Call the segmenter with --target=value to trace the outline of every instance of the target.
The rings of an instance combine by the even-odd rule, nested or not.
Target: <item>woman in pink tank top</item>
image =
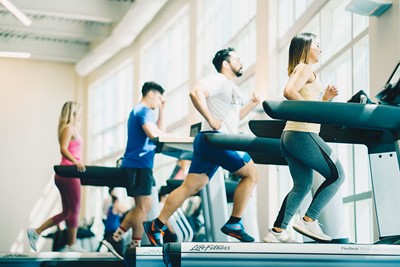
[[[48,219],[38,228],[29,228],[27,231],[29,241],[33,251],[37,249],[36,244],[42,232],[47,229],[60,223],[65,220],[68,231],[68,235],[67,244],[63,251],[83,251],[76,243],[78,223],[78,218],[80,209],[81,193],[81,184],[79,178],[68,178],[55,175],[55,183],[61,195],[63,211],[58,214]],[[82,156],[82,149],[83,143],[78,129],[79,127],[81,115],[81,107],[79,103],[71,101],[67,101],[64,105],[61,112],[58,128],[58,136],[60,147],[61,156],[61,161],[60,165],[75,165],[80,172],[85,172],[85,165],[81,162]]]

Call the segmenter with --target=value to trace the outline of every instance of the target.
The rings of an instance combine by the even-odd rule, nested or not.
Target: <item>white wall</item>
[[[53,181],[53,165],[58,164],[60,160],[59,148],[57,138],[57,127],[59,115],[64,101],[77,99],[77,77],[71,64],[46,63],[38,61],[14,59],[0,59],[0,75],[1,79],[0,98],[0,140],[1,144],[0,159],[1,163],[0,174],[0,212],[1,216],[0,225],[1,232],[0,251],[29,251],[29,246],[26,238],[25,229],[29,226],[37,226],[47,217],[59,211],[60,200],[58,192]]]
[[[374,95],[379,92],[379,91],[386,82],[400,58],[400,29],[399,25],[400,21],[400,0],[394,0],[391,8],[389,9],[379,17],[370,17],[369,22],[369,32],[370,40],[369,38],[370,50],[370,95]]]

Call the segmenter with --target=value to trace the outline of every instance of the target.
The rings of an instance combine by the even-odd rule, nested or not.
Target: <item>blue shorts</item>
[[[220,133],[216,131],[205,131],[197,134],[194,140],[193,147],[193,156],[191,165],[188,173],[193,173],[200,174],[205,173],[210,179],[215,173],[220,166],[225,169],[232,173],[236,172],[252,159],[251,158],[248,153],[239,151],[218,149],[213,147],[205,141],[204,133]]]

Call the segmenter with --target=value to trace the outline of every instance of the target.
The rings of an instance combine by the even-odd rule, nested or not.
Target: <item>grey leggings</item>
[[[341,164],[333,153],[332,150],[318,134],[309,132],[285,131],[282,134],[280,143],[281,147],[281,151],[288,163],[290,172],[293,179],[293,187],[290,192],[286,195],[276,220],[273,226],[285,229],[298,209],[301,203],[312,187],[313,181],[313,169],[321,174],[325,179],[315,193],[312,201],[305,215],[313,219],[317,219],[325,206],[334,196],[344,181],[344,172]]]

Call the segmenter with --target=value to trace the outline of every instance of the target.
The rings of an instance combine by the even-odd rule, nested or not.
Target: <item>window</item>
[[[197,77],[200,78],[215,71],[211,63],[214,54],[219,50],[232,45],[240,54],[246,68],[255,63],[256,54],[256,29],[255,25],[256,5],[256,0],[243,1],[241,0],[221,0],[219,1],[197,1],[198,8],[197,35],[197,57],[196,61],[197,65]]]
[[[295,24],[296,20],[300,18],[304,13],[309,5],[311,5],[314,0],[280,0],[278,6],[278,36],[281,37]]]
[[[340,93],[335,99],[335,101],[346,102],[353,95],[352,84],[352,65],[351,52],[352,51],[348,50],[335,59],[328,65],[321,70],[320,77],[325,89],[326,85],[333,84],[339,89]]]
[[[122,156],[126,143],[126,122],[133,103],[133,66],[132,61],[124,64],[106,77],[98,81],[89,87],[89,144],[88,142],[89,149],[88,158],[90,163],[100,165],[115,165],[115,160]]]
[[[352,36],[351,34],[352,30],[351,25],[352,18],[352,14],[344,10],[349,1],[335,0],[331,0],[321,11],[321,44],[323,44],[322,50],[323,52],[321,56],[321,64],[322,64],[347,44],[351,41]]]
[[[369,78],[369,70],[367,66],[369,66],[369,54],[368,35],[367,35],[361,39],[361,40],[354,44],[353,49],[353,94],[360,90],[364,90],[368,94],[370,90],[369,89],[368,76]]]
[[[236,37],[230,42],[230,46],[234,47],[236,51],[240,54],[242,65],[243,63],[243,70],[245,71],[251,66],[256,63],[256,32],[255,19],[252,19],[246,27],[242,29]]]
[[[368,17],[355,14],[354,12],[353,14],[353,38],[355,37],[364,31],[368,26]]]
[[[146,81],[152,80],[160,84],[166,91],[165,95],[167,99],[166,114],[167,125],[171,125],[185,118],[189,113],[188,92],[189,66],[189,25],[188,8],[184,7],[177,15],[165,28],[160,30],[160,34],[150,43],[143,49],[141,63],[141,85]]]

